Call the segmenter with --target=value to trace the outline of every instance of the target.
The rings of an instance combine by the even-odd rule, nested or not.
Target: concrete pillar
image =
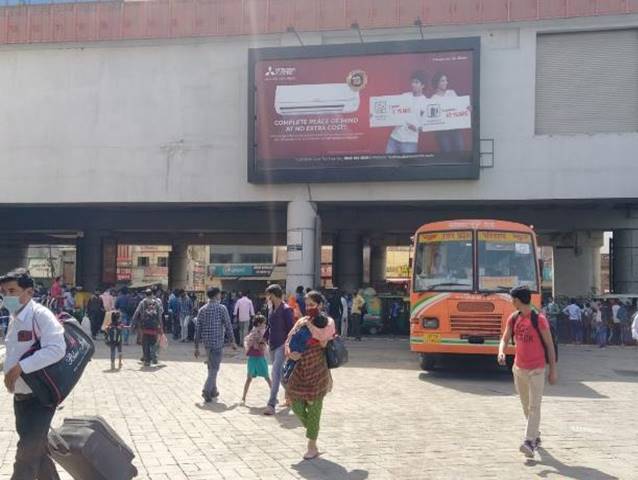
[[[372,242],[370,252],[370,282],[373,286],[376,285],[385,283],[387,258],[387,247],[384,245],[377,245]]]
[[[603,232],[578,232],[569,236],[557,245],[554,246],[554,280],[555,294],[571,297],[576,297],[601,293],[601,257],[600,250],[603,245]]]
[[[335,278],[336,282],[335,286],[341,289],[352,293],[362,286],[363,276],[363,244],[361,236],[355,231],[345,230],[339,232],[336,239],[336,254],[333,267],[336,272]]]
[[[317,236],[318,222],[315,203],[295,200],[288,204],[287,215],[287,268],[286,291],[291,294],[300,285],[305,288],[317,286],[317,277],[321,274],[317,270],[317,265],[321,263],[318,254]]]
[[[102,234],[97,230],[91,229],[84,232],[82,237],[77,240],[76,267],[76,285],[81,285],[87,291],[93,291],[100,286],[102,277]]]
[[[27,268],[27,257],[28,245],[21,245],[10,243],[5,244],[3,242],[0,246],[0,275],[2,275],[17,268]]]
[[[613,285],[613,289],[614,293],[629,293],[633,294],[638,293],[638,230],[617,230],[613,232],[613,257],[612,261]]]
[[[189,251],[189,244],[178,242],[172,245],[172,249],[169,255],[169,288],[174,289],[178,288],[183,289],[188,289]]]

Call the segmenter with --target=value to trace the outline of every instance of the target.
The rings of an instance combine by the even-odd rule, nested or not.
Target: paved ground
[[[244,379],[245,364],[230,351],[226,355],[220,376],[221,397],[216,404],[204,407],[199,396],[206,366],[192,358],[192,346],[173,345],[163,354],[164,368],[140,369],[137,347],[128,347],[124,371],[109,374],[106,348],[100,343],[97,358],[90,364],[84,378],[56,416],[55,424],[67,415],[102,414],[134,449],[140,478],[153,480],[284,479],[526,479],[536,478],[607,479],[638,479],[638,418],[635,411],[638,394],[638,348],[562,347],[560,362],[560,385],[550,388],[544,401],[542,429],[545,447],[534,462],[525,462],[517,448],[523,431],[522,415],[509,375],[491,368],[491,364],[465,366],[453,365],[434,373],[421,373],[405,340],[371,339],[351,346],[351,363],[334,372],[335,388],[326,401],[320,441],[323,457],[311,462],[300,461],[305,443],[303,430],[290,411],[283,411],[273,419],[260,415],[267,392],[266,384],[256,383],[249,395],[248,407],[238,406]],[[0,480],[9,480],[16,443],[10,395],[0,395]]]

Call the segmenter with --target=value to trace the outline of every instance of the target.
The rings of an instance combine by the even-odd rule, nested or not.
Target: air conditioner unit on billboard
[[[352,113],[358,110],[360,102],[359,92],[353,91],[346,83],[337,83],[333,84],[277,85],[275,96],[275,111],[281,115],[308,115]]]

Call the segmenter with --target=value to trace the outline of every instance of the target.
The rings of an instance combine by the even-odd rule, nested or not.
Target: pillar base
[[[623,294],[633,294],[638,293],[638,230],[618,230],[613,232],[612,284],[614,293]]]
[[[299,286],[306,288],[315,288],[320,274],[317,267],[320,262],[318,255],[320,247],[320,237],[319,233],[320,229],[315,204],[307,201],[293,201],[288,204],[287,219],[287,265],[286,290],[290,295]]]
[[[335,260],[335,274],[336,287],[349,293],[353,293],[362,287],[363,277],[363,244],[361,236],[355,231],[340,231],[336,239]]]

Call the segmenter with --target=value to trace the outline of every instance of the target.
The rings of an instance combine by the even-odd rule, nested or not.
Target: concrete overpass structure
[[[0,8],[7,29],[0,28],[0,230],[0,268],[6,269],[22,262],[25,242],[78,238],[79,277],[89,289],[100,283],[103,239],[132,243],[173,243],[172,278],[179,283],[184,247],[190,243],[284,244],[292,238],[302,238],[303,258],[289,261],[289,285],[316,283],[318,240],[335,245],[335,285],[352,289],[361,283],[361,247],[364,240],[375,246],[406,243],[419,224],[445,218],[498,218],[534,224],[544,244],[555,246],[557,291],[568,295],[590,292],[597,267],[595,254],[602,243],[602,231],[614,231],[615,290],[638,292],[638,162],[638,6],[635,2],[457,1],[440,8],[444,2],[411,1],[365,2],[361,1],[303,2],[250,1],[130,2]],[[298,46],[384,41],[399,42],[422,37],[429,40],[472,36],[481,38],[480,106],[481,168],[479,180],[255,185],[247,181],[248,48]],[[59,20],[63,6],[72,14],[66,23]]]

